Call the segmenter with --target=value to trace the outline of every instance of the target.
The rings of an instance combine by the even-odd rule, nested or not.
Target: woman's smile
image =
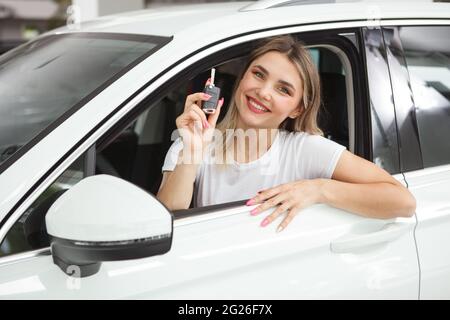
[[[253,112],[257,114],[263,114],[271,111],[264,105],[257,100],[251,97],[247,96],[247,105],[249,109]]]

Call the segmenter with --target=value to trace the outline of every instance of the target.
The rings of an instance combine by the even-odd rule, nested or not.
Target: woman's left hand
[[[261,226],[264,227],[268,225],[284,212],[287,211],[287,215],[278,227],[277,232],[283,230],[292,220],[299,211],[309,206],[322,202],[322,187],[325,179],[314,179],[312,180],[300,180],[284,184],[258,192],[258,195],[254,197],[247,202],[248,206],[260,203],[262,204],[250,211],[251,215],[256,215],[272,207],[280,206],[261,222]]]

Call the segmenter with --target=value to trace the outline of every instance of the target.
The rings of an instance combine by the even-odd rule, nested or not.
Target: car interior
[[[192,78],[188,83],[174,89],[157,103],[150,106],[118,136],[102,150],[97,150],[96,174],[104,173],[113,175],[129,181],[154,194],[158,191],[162,177],[161,169],[167,152],[172,142],[172,133],[176,129],[175,118],[182,113],[186,96],[195,92],[201,92],[206,81],[210,75],[210,70],[208,69]],[[347,111],[346,78],[340,58],[333,52],[325,48],[311,48],[311,53],[318,66],[321,78],[323,105],[318,118],[319,127],[323,130],[324,136],[349,148],[349,136]],[[221,88],[221,95],[229,102],[238,73],[244,66],[244,61],[241,57],[216,66],[216,85]],[[226,114],[227,104],[225,103],[218,121]]]

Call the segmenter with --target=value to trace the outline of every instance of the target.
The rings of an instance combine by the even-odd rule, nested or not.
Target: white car
[[[54,30],[0,56],[0,299],[64,299],[117,298],[172,299],[450,299],[450,63],[450,3],[333,3],[311,4],[295,1],[261,1],[174,6],[110,16]],[[283,232],[275,233],[276,222],[264,229],[259,226],[260,219],[251,216],[244,200],[170,213],[154,196],[160,184],[162,163],[172,140],[176,117],[181,111],[187,94],[201,90],[212,66],[217,69],[216,78],[226,102],[243,61],[258,39],[290,33],[308,46],[319,70],[323,87],[324,109],[319,120],[326,137],[346,146],[350,151],[381,166],[410,189],[418,202],[415,216],[388,220],[370,219],[324,205],[316,205],[302,211]]]

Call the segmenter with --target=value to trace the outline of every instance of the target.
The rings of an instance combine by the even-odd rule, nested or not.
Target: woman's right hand
[[[209,115],[208,118],[201,108],[201,102],[206,101],[211,97],[203,92],[199,92],[187,96],[185,103],[184,111],[176,120],[176,125],[183,140],[184,150],[188,147],[191,152],[201,152],[211,141],[216,124],[224,100],[222,97],[219,101],[215,113]],[[206,86],[210,80],[208,79]]]

